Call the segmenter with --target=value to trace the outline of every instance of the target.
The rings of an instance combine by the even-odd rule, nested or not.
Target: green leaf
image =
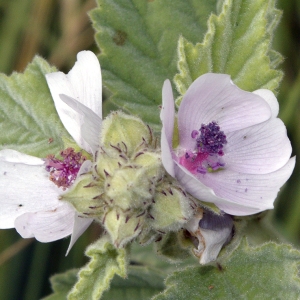
[[[126,253],[125,249],[116,249],[110,242],[109,237],[104,236],[95,243],[89,246],[86,251],[86,255],[91,258],[90,262],[80,270],[78,275],[79,277],[78,281],[69,294],[67,299],[70,300],[86,299],[93,300],[99,300],[104,291],[108,289],[111,281],[115,274],[116,274],[124,278],[126,277]]]
[[[47,84],[45,78],[45,74],[55,71],[55,68],[49,66],[48,63],[38,56],[30,63],[23,74],[18,73],[14,73],[10,76],[0,74],[0,149],[9,148],[35,156],[40,157],[45,157],[51,153],[56,154],[65,147],[61,137],[70,138],[62,124],[55,109],[53,101]]]
[[[193,44],[186,36],[179,38],[178,49],[180,58],[178,64],[179,72],[174,79],[177,88],[181,95],[185,94],[186,90],[196,78],[205,73],[209,72],[230,74],[233,81],[242,89],[249,91],[253,91],[260,88],[265,88],[275,91],[278,87],[283,75],[282,71],[274,70],[283,59],[281,55],[270,48],[274,30],[278,23],[281,16],[281,12],[275,8],[275,1],[255,0],[226,0],[223,5],[222,12],[217,16],[212,14],[208,21],[208,30],[202,43]]]
[[[104,293],[101,299],[102,300],[122,299],[123,300],[144,300],[151,299],[149,298],[164,289],[164,276],[158,270],[146,267],[136,266],[130,266],[128,270],[128,279],[123,279],[119,277],[114,277],[113,281],[112,281],[110,290]]]
[[[159,106],[161,102],[161,91],[164,80],[173,78],[177,71],[176,65],[177,61],[177,46],[178,38],[182,34],[189,40],[196,43],[201,40],[207,28],[206,21],[210,13],[215,10],[217,0],[166,0],[162,1],[120,0],[98,0],[98,8],[94,9],[90,14],[96,33],[96,41],[101,50],[100,59],[103,75],[103,83],[113,94],[107,104],[111,107],[110,101],[127,112],[140,116],[144,121],[158,129],[160,125],[159,114]]]
[[[67,272],[60,274],[55,275],[50,278],[51,286],[54,293],[42,299],[43,300],[65,300],[69,292],[77,281],[77,277],[78,269],[73,269],[75,270],[68,270]]]
[[[169,276],[166,280],[167,289],[162,293],[152,298],[152,300],[183,300],[187,299],[187,294],[189,300],[210,299],[298,299],[300,292],[300,281],[298,275],[298,271],[300,256],[300,252],[294,249],[289,245],[279,245],[271,242],[260,247],[254,248],[248,246],[247,242],[244,239],[237,250],[220,265],[218,267],[210,266],[200,266],[190,267],[182,271],[178,271]]]

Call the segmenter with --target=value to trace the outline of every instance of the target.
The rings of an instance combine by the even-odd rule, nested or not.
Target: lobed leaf
[[[104,236],[96,242],[88,247],[86,251],[86,255],[91,258],[89,263],[78,272],[78,281],[68,295],[67,300],[73,300],[84,299],[99,300],[104,291],[108,289],[111,281],[115,274],[116,274],[124,278],[127,276],[126,259],[126,253],[125,249],[116,249],[110,242],[109,237]]]
[[[195,79],[201,75],[209,72],[229,74],[234,82],[242,89],[249,91],[253,91],[257,89],[264,88],[269,89],[275,92],[278,87],[284,73],[275,69],[283,59],[279,53],[271,49],[271,44],[274,30],[279,22],[282,12],[275,8],[275,1],[255,0],[225,0],[221,12],[218,16],[212,14],[208,21],[208,30],[204,37],[203,42],[194,44],[186,36],[179,38],[178,49],[179,57],[178,66],[179,72],[174,78],[177,89],[181,95],[184,95],[187,89]]]

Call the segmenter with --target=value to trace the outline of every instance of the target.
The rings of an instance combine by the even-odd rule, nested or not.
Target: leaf
[[[162,293],[152,298],[152,300],[168,300],[166,299],[186,300],[188,295],[188,300],[210,299],[297,299],[300,293],[300,281],[298,275],[300,252],[294,249],[289,245],[279,245],[271,242],[260,247],[254,248],[248,246],[247,242],[244,239],[237,250],[218,267],[210,266],[204,266],[190,267],[182,271],[175,272],[166,279],[167,289]]]
[[[75,270],[68,270],[67,272],[60,274],[55,275],[50,278],[51,286],[54,293],[42,299],[43,300],[65,300],[67,296],[67,295],[76,282],[77,281],[77,277],[78,269],[73,269]]]
[[[145,300],[150,299],[150,297],[164,289],[164,276],[158,270],[146,267],[136,266],[130,266],[128,270],[128,279],[123,279],[119,277],[114,277],[113,281],[112,281],[110,290],[105,292],[101,300],[121,299],[124,300]]]
[[[260,88],[265,88],[275,91],[278,87],[283,75],[282,71],[274,70],[283,59],[279,53],[270,48],[274,30],[278,23],[281,16],[281,12],[275,8],[275,1],[255,0],[226,0],[223,5],[222,12],[217,16],[212,14],[208,21],[208,30],[204,38],[202,43],[193,44],[187,37],[181,37],[178,44],[179,58],[178,66],[179,72],[174,78],[176,86],[181,95],[185,94],[186,90],[196,78],[205,73],[212,72],[229,74],[234,82],[242,89],[249,91],[253,91]]]
[[[79,279],[69,294],[67,300],[73,300],[84,299],[99,300],[104,291],[108,289],[111,281],[115,274],[116,274],[124,278],[126,277],[126,253],[125,249],[116,249],[110,242],[109,237],[104,236],[95,243],[89,246],[86,251],[86,255],[91,258],[90,262],[78,272]]]
[[[51,153],[55,154],[64,148],[62,137],[69,138],[69,136],[62,124],[55,109],[53,101],[45,79],[45,74],[56,71],[55,68],[49,66],[48,63],[39,57],[35,57],[32,63],[30,63],[23,74],[17,73],[13,73],[10,77],[0,73],[0,133],[0,150],[7,148],[12,149],[42,158]]]
[[[210,13],[215,10],[217,0],[208,1],[204,0],[166,0],[162,1],[144,0],[98,0],[98,8],[94,9],[90,14],[96,33],[96,41],[101,50],[100,59],[103,75],[103,82],[113,95],[109,100],[107,105],[111,106],[111,102],[127,112],[140,116],[145,122],[151,125],[156,125],[156,129],[160,128],[159,111],[159,105],[161,105],[161,93],[164,80],[173,78],[177,71],[176,65],[177,61],[177,46],[178,38],[182,34],[191,41],[196,43],[202,38],[206,29],[206,21]]]

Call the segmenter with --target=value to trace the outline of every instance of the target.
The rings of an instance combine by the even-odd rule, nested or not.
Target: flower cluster
[[[260,89],[252,93],[244,91],[235,86],[231,80],[229,75],[208,73],[195,80],[185,94],[179,107],[177,118],[179,136],[173,136],[174,129],[175,111],[171,85],[169,81],[165,82],[163,88],[163,105],[161,116],[163,126],[161,138],[162,156],[163,163],[168,173],[179,181],[188,193],[201,201],[214,203],[222,211],[229,214],[238,216],[249,215],[273,208],[273,203],[281,186],[285,183],[292,173],[295,163],[295,158],[290,158],[292,148],[283,123],[277,116],[279,108],[277,100],[272,91]]]
[[[196,248],[194,252],[200,259],[200,263],[206,263],[216,258],[223,245],[232,237],[233,219],[230,215],[241,216],[254,214],[271,208],[280,188],[290,176],[295,164],[295,158],[290,158],[291,148],[284,124],[277,117],[279,109],[277,99],[270,90],[257,90],[252,93],[244,91],[235,86],[227,74],[205,74],[195,80],[184,95],[176,116],[171,84],[168,80],[164,83],[162,95],[163,101],[161,116],[163,126],[161,134],[161,153],[151,129],[138,118],[115,112],[102,121],[102,97],[100,65],[97,58],[92,52],[84,51],[78,54],[76,63],[72,70],[66,75],[61,72],[48,73],[46,77],[57,112],[63,124],[78,146],[85,151],[90,159],[70,148],[61,151],[61,159],[51,155],[41,159],[7,149],[0,151],[0,162],[1,168],[0,181],[1,197],[0,228],[16,228],[23,238],[33,237],[43,242],[48,242],[72,235],[68,251],[93,220],[100,222],[109,234],[114,245],[119,248],[138,236],[142,240],[149,240],[148,234],[155,236],[184,228],[189,231]],[[219,216],[203,208],[203,202],[212,203],[219,208]],[[162,163],[169,176],[165,174]]]

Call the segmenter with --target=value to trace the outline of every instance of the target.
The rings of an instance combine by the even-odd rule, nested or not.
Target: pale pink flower
[[[294,168],[296,157],[290,158],[292,149],[283,122],[277,117],[279,109],[277,99],[271,91],[263,89],[252,92],[247,92],[240,89],[232,82],[229,75],[208,73],[195,80],[185,94],[179,108],[175,124],[175,116],[174,101],[170,82],[166,80],[162,90],[163,102],[161,117],[163,126],[161,137],[162,159],[164,167],[169,174],[177,179],[186,190],[197,199],[215,204],[222,211],[232,215],[249,215],[273,208],[273,203],[280,188],[289,178]],[[173,139],[174,125],[178,126],[179,140]]]

